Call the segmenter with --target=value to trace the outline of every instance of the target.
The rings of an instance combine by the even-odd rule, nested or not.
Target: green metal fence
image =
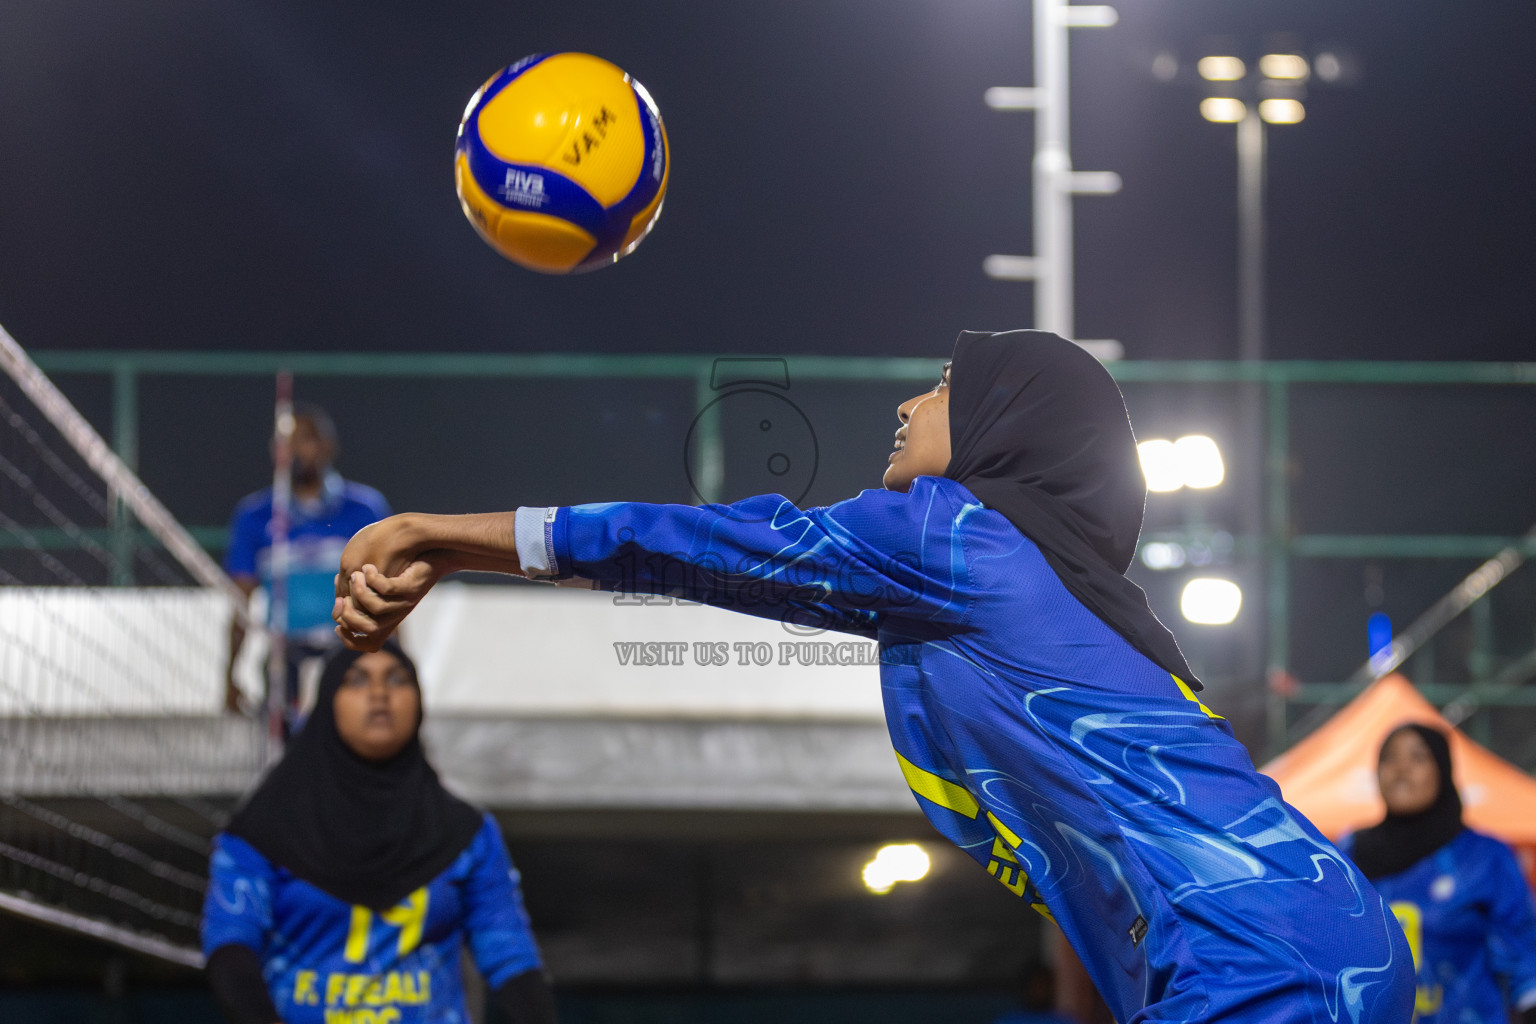
[[[1488,557],[1511,546],[1536,554],[1536,539],[1477,535],[1294,535],[1291,524],[1292,495],[1289,476],[1291,388],[1299,384],[1528,386],[1536,384],[1536,363],[1126,361],[1108,365],[1121,384],[1228,384],[1249,386],[1262,405],[1265,460],[1262,534],[1237,538],[1238,549],[1258,554],[1264,566],[1267,664],[1272,671],[1286,671],[1291,653],[1291,571],[1294,560],[1335,558],[1416,559]],[[716,358],[708,355],[641,355],[83,351],[40,351],[32,356],[49,374],[105,374],[113,381],[112,445],[130,466],[138,465],[139,383],[148,376],[271,376],[284,369],[300,377],[573,379],[577,378],[692,380],[699,427],[694,439],[706,500],[720,484],[724,455],[718,421],[710,416]],[[936,376],[934,359],[782,356],[795,380],[931,383]],[[1288,704],[1333,704],[1358,692],[1359,685],[1313,683],[1288,696],[1271,696],[1270,743],[1278,750],[1288,743]],[[1520,689],[1521,679],[1488,692],[1485,703],[1536,707],[1536,689]],[[192,534],[211,549],[223,545],[224,527],[192,525]],[[1442,703],[1458,699],[1466,688],[1432,683],[1427,695]]]

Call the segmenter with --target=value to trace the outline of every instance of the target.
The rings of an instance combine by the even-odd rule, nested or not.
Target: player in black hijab
[[[463,516],[405,515],[374,524],[354,537],[343,556],[335,613],[344,642],[366,650],[381,641],[444,573],[479,568],[706,601],[755,615],[791,616],[810,609],[830,628],[878,639],[884,713],[899,768],[930,823],[1015,895],[1053,919],[1120,1020],[1287,1024],[1349,1019],[1355,1024],[1401,1024],[1412,1010],[1412,962],[1404,937],[1360,873],[1258,773],[1226,721],[1202,703],[1180,649],[1125,574],[1135,550],[1146,498],[1135,441],[1120,393],[1108,371],[1079,347],[1051,333],[962,333],[941,382],[902,403],[883,486],[824,508],[802,508],[773,493],[706,507],[618,502]]]
[[[1520,1020],[1523,1024],[1536,1024],[1536,906],[1513,852],[1499,840],[1466,828],[1453,775],[1450,739],[1439,728],[1412,722],[1391,731],[1380,749],[1377,778],[1387,813],[1383,821],[1346,839],[1345,848],[1396,914],[1409,941],[1417,973],[1416,1020],[1425,1023]]]
[[[1174,638],[1148,607],[1144,592],[1125,576],[1135,554],[1144,514],[1146,487],[1127,411],[1119,389],[1097,360],[1083,349],[1037,331],[967,332],[960,334],[949,369],[951,457],[945,476],[958,482],[1035,542],[1068,591],[1148,658],[1195,689],[1200,688]]]
[[[1389,748],[1400,734],[1410,731],[1420,739],[1433,761],[1436,775],[1434,797],[1428,805],[1410,812],[1396,813],[1390,804],[1384,821],[1355,833],[1352,846],[1353,858],[1367,878],[1374,880],[1403,871],[1452,841],[1463,830],[1462,803],[1452,779],[1452,765],[1449,743],[1444,733],[1427,725],[1410,723],[1393,730],[1382,744],[1380,759],[1386,760]]]
[[[408,740],[398,752],[383,760],[368,760],[349,747],[337,730],[335,700],[348,672],[361,655],[343,649],[325,664],[314,709],[283,757],[233,817],[226,831],[245,840],[270,860],[304,880],[346,902],[382,910],[390,907],[441,872],[467,847],[483,824],[481,813],[446,790],[426,758],[419,737],[420,714]],[[419,695],[415,666],[397,643],[386,647]]]
[[[202,930],[211,988],[233,1024],[318,1024],[359,1005],[404,1024],[463,1012],[458,965],[460,944],[468,944],[495,1002],[515,1024],[552,1024],[555,1009],[522,905],[517,879],[494,821],[444,789],[420,746],[421,692],[413,663],[392,640],[375,654],[343,650],[326,662],[313,711],[284,754],[216,840]]]

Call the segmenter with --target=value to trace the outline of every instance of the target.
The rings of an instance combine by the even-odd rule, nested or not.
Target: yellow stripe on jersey
[[[992,812],[988,811],[986,815],[988,821],[1001,838],[1005,840],[1012,848],[1016,849],[1021,845],[1022,841],[1016,834],[999,820]]]
[[[938,805],[972,819],[976,818],[979,812],[979,806],[975,798],[964,788],[923,769],[913,764],[897,751],[896,755],[907,784],[914,793]]]
[[[362,963],[366,957],[371,926],[371,911],[366,907],[354,905],[351,909],[350,925],[344,948],[344,957],[348,963]]]
[[[1188,685],[1177,676],[1171,676],[1181,692],[1189,700],[1195,702],[1210,719],[1220,719],[1224,720],[1224,716],[1216,714],[1203,704]]]

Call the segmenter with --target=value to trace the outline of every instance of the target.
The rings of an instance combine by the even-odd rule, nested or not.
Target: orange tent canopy
[[[1376,681],[1308,737],[1261,769],[1278,783],[1286,800],[1312,821],[1330,840],[1381,821],[1386,812],[1376,782],[1376,764],[1381,744],[1395,727],[1410,722],[1432,725],[1449,735],[1455,781],[1463,802],[1467,826],[1517,847],[1536,847],[1536,780],[1454,729],[1403,675],[1393,674]]]

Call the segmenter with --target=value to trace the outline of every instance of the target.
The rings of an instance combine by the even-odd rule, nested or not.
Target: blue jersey
[[[1416,1020],[1421,1024],[1507,1024],[1506,1007],[1524,1010],[1536,1004],[1536,915],[1530,890],[1509,847],[1490,837],[1465,829],[1448,844],[1401,872],[1374,881],[1404,929],[1417,970]],[[1345,840],[1345,849],[1352,852],[1353,840]]]
[[[287,635],[325,645],[333,642],[331,613],[335,596],[334,578],[346,543],[356,531],[391,514],[383,495],[371,488],[344,480],[333,471],[325,476],[320,497],[312,502],[294,501],[289,515],[289,572],[287,578]],[[255,578],[270,591],[273,497],[271,487],[247,496],[237,506],[231,522],[224,567],[231,576]]]
[[[1354,867],[1258,773],[1226,722],[1072,597],[1033,543],[953,480],[922,476],[907,495],[875,490],[830,507],[803,510],[775,495],[724,506],[594,505],[517,511],[516,532],[522,567],[533,576],[587,578],[603,589],[664,593],[756,614],[871,636],[879,640],[883,702],[898,765],[928,819],[1008,889],[1059,924],[1119,1021],[1403,1024],[1412,1013],[1412,966],[1407,944],[1382,900]]]
[[[247,945],[260,956],[267,985],[284,1024],[468,1024],[460,972],[461,947],[467,943],[481,974],[492,989],[517,975],[542,966],[522,902],[519,883],[494,820],[489,815],[473,841],[447,869],[392,909],[381,912],[347,904],[274,865],[242,839],[224,833],[216,837],[201,927],[205,955],[229,943]]]

